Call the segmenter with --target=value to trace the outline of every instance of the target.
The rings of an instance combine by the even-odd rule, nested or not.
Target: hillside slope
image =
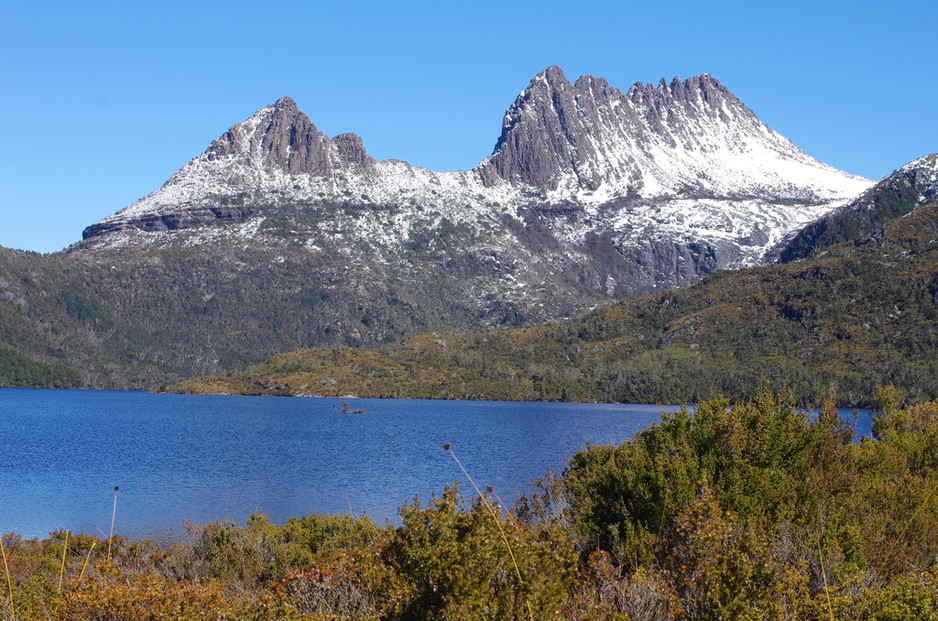
[[[843,406],[864,406],[876,387],[890,382],[904,389],[914,400],[938,397],[938,244],[938,202],[932,200],[859,242],[832,246],[824,256],[789,264],[714,273],[693,287],[632,299],[598,309],[575,319],[521,329],[488,331],[468,337],[431,332],[376,350],[321,348],[279,355],[239,375],[185,382],[173,391],[257,394],[299,394],[397,397],[647,402],[693,402],[717,392],[736,397],[764,384],[775,390],[791,390],[803,402],[818,403],[823,395],[832,395]]]
[[[938,197],[938,154],[931,154],[909,163],[892,173],[865,192],[855,200],[799,230],[791,239],[783,242],[777,251],[770,251],[770,256],[777,254],[779,262],[787,262],[803,258],[836,244],[864,237],[874,232],[890,220],[908,214],[919,205]]]

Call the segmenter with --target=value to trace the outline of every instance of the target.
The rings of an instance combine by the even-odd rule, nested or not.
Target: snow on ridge
[[[629,193],[629,186],[604,182],[594,191],[585,191],[571,182],[549,192],[503,183],[486,186],[474,171],[436,172],[397,160],[377,162],[373,170],[365,173],[338,172],[331,177],[294,175],[247,166],[235,156],[211,159],[204,153],[177,172],[163,187],[125,209],[104,219],[102,223],[131,226],[133,221],[155,215],[203,210],[216,204],[221,197],[235,197],[246,192],[252,197],[264,197],[272,204],[291,202],[320,202],[326,200],[370,206],[395,205],[401,210],[391,228],[363,223],[359,235],[372,234],[388,244],[405,239],[418,208],[470,225],[483,221],[496,222],[503,214],[517,218],[520,211],[534,204],[558,204],[566,202],[582,206],[585,218],[574,227],[556,227],[556,235],[570,245],[581,244],[590,230],[642,231],[650,228],[683,239],[740,241],[750,237],[751,230],[759,231],[766,240],[747,250],[739,266],[755,264],[763,252],[781,237],[853,198],[851,183],[833,192],[808,175],[801,174],[802,186],[818,193],[804,205],[775,204],[760,198],[732,198],[733,180],[722,179],[727,198],[685,199],[652,176],[642,179],[644,192],[631,198],[641,206],[636,209],[615,209],[607,221],[600,220],[600,209]],[[129,240],[119,240],[123,231],[116,231],[92,240],[97,247],[113,247]],[[251,239],[259,235],[259,226],[238,229],[238,236]],[[722,214],[734,223],[724,228],[710,226]],[[133,234],[134,243],[142,243],[152,233]],[[168,244],[173,235],[164,234],[152,239]],[[792,163],[793,171],[803,172],[806,168],[799,162]],[[666,170],[670,162],[662,157],[660,166]],[[867,183],[855,183],[863,190]],[[216,238],[209,234],[203,241]],[[720,154],[708,154],[715,160]]]
[[[249,201],[262,205],[331,203],[396,208],[391,224],[365,214],[358,235],[373,234],[388,243],[405,238],[413,221],[430,213],[472,226],[499,221],[505,214],[516,219],[523,210],[545,205],[574,205],[583,211],[575,225],[552,221],[553,232],[567,244],[581,244],[589,231],[615,231],[624,244],[635,231],[655,231],[682,239],[725,240],[742,245],[749,264],[781,237],[856,197],[873,182],[838,170],[810,157],[788,140],[759,121],[747,108],[719,101],[705,110],[700,90],[688,91],[688,103],[655,111],[663,124],[660,133],[634,129],[651,112],[636,86],[609,99],[585,140],[597,157],[579,161],[577,171],[564,173],[553,191],[498,180],[484,182],[480,171],[491,156],[470,171],[436,172],[398,160],[379,161],[365,169],[333,167],[330,175],[292,174],[262,166],[257,147],[262,140],[251,138],[264,131],[278,104],[262,108],[217,139],[237,142],[238,149],[205,151],[180,169],[159,189],[98,223],[108,231],[89,240],[91,246],[106,247],[128,241],[118,239],[131,229],[135,244],[157,234],[135,231],[134,222],[167,214],[198,217],[217,205]],[[506,129],[532,109],[513,105],[503,118]],[[239,227],[236,234],[245,239],[261,237],[262,226]],[[600,178],[594,189],[584,189],[580,174]],[[173,235],[160,234],[156,239],[165,244]],[[538,77],[549,86],[546,72]]]
[[[800,199],[814,195],[817,200],[844,200],[856,196],[873,182],[838,170],[809,156],[785,137],[770,129],[732,95],[732,106],[724,99],[719,100],[718,115],[712,114],[713,104],[703,102],[701,91],[691,90],[689,100],[683,105],[666,109],[665,127],[655,133],[641,128],[634,130],[628,126],[626,112],[608,120],[596,139],[612,169],[609,176],[629,167],[625,158],[633,157],[646,191],[651,188],[673,192],[683,184],[692,185],[703,182],[713,193],[729,195],[758,191],[765,195],[801,194]],[[644,101],[632,102],[632,96],[638,89],[634,87],[618,101],[633,109],[642,119],[651,113]],[[675,82],[658,88],[669,92],[673,90]],[[640,138],[642,145],[634,144]]]
[[[551,197],[557,200],[577,199],[592,202],[591,197],[639,196],[647,198],[691,193],[730,196],[756,196],[807,201],[838,201],[854,198],[873,182],[841,171],[813,159],[787,139],[770,129],[720,83],[706,74],[685,80],[662,81],[658,86],[635,84],[625,94],[593,76],[581,76],[572,88],[559,69],[552,67],[537,75],[507,111],[496,151],[475,168],[509,179],[543,180],[545,168],[550,169]],[[542,163],[531,165],[530,153],[517,145],[549,135],[559,137],[543,144],[549,152]]]
[[[933,153],[921,157],[909,162],[900,168],[895,172],[905,172],[920,168],[931,170],[938,170],[938,153]]]

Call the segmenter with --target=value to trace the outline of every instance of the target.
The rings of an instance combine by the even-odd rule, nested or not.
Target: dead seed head
[[[451,446],[450,443],[445,443],[442,445],[444,450],[449,451],[451,450]]]

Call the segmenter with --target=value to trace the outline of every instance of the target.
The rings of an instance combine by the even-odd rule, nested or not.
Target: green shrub
[[[454,485],[446,488],[441,496],[435,497],[424,508],[416,501],[401,508],[402,526],[395,531],[383,555],[385,561],[401,580],[393,597],[392,619],[554,619],[566,597],[566,590],[576,568],[575,556],[569,541],[555,529],[532,530],[510,516],[493,516],[480,499],[475,499],[468,507]]]

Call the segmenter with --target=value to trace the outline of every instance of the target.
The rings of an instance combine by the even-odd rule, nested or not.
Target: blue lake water
[[[0,531],[43,537],[59,527],[106,536],[110,526],[113,488],[119,486],[115,531],[133,538],[175,539],[183,536],[185,521],[203,523],[222,518],[242,523],[253,510],[266,513],[276,522],[309,513],[366,513],[377,521],[394,520],[400,504],[417,496],[424,500],[459,478],[466,494],[472,490],[442,444],[447,441],[478,484],[491,487],[509,505],[550,467],[560,470],[573,453],[586,445],[619,443],[659,420],[662,406],[644,405],[350,399],[350,407],[366,409],[368,414],[341,414],[342,399],[175,395],[104,391],[0,389]],[[869,417],[863,415],[858,424],[859,435],[869,434]]]

